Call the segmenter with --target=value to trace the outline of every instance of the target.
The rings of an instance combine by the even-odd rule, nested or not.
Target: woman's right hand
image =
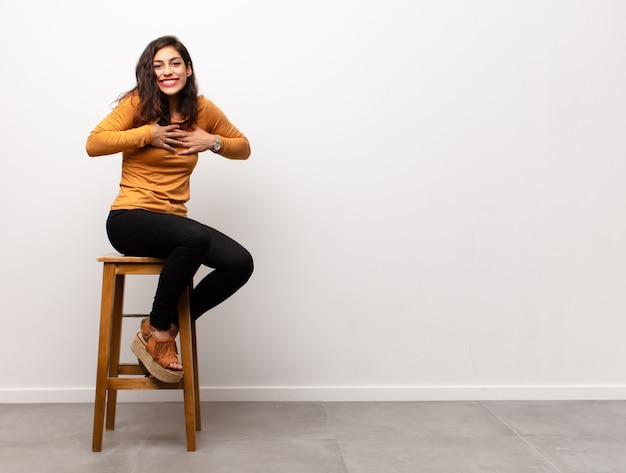
[[[179,125],[176,124],[164,126],[160,126],[158,123],[149,124],[152,130],[152,140],[149,144],[155,147],[164,149],[176,153],[175,146],[182,147],[185,145],[177,138],[185,137],[185,133],[179,129]]]

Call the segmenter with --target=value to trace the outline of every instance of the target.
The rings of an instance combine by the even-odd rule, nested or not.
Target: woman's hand
[[[175,147],[187,147],[181,140],[186,134],[186,132],[181,131],[178,124],[165,126],[161,126],[155,123],[150,124],[152,131],[152,140],[149,144],[155,147],[165,149],[171,152],[176,153]]]
[[[198,153],[212,149],[215,144],[216,140],[215,136],[194,125],[193,129],[184,131],[183,135],[180,139],[181,146],[186,149],[178,152],[179,155],[185,155]]]

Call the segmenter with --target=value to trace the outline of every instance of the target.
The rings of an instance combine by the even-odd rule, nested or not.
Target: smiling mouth
[[[161,83],[164,86],[169,87],[174,85],[179,81],[176,79],[164,79],[166,80],[162,80]]]

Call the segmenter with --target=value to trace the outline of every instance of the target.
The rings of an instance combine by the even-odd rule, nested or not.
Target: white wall
[[[2,177],[1,288],[4,334],[0,343],[0,402],[93,401],[101,271],[96,255],[111,251],[103,225],[119,181],[120,155],[89,159],[83,148],[88,133],[106,115],[118,94],[134,86],[134,64],[147,43],[161,34],[177,34],[191,51],[202,92],[215,101],[250,139],[254,153],[248,162],[232,162],[205,153],[193,177],[190,215],[237,238],[255,255],[256,271],[246,288],[200,321],[202,399],[337,399],[626,398],[626,167],[624,135],[626,128],[626,3],[618,0],[449,0],[445,1],[359,0],[186,2],[179,7],[171,2],[53,2],[24,0],[0,5]],[[149,309],[154,280],[129,281],[129,306],[131,310]],[[127,393],[126,399],[148,399],[148,393]]]

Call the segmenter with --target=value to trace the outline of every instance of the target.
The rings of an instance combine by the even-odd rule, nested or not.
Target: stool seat
[[[159,275],[166,259],[152,257],[126,256],[116,253],[97,256],[97,261],[103,263],[102,293],[100,323],[92,447],[93,452],[101,452],[106,415],[106,430],[114,430],[118,390],[133,389],[179,389],[183,390],[187,447],[187,451],[194,451],[196,447],[196,431],[201,429],[199,388],[195,322],[191,319],[189,301],[191,282],[180,299],[178,310],[180,349],[184,374],[178,383],[165,383],[153,377],[147,377],[139,363],[120,363],[122,324],[123,317],[148,317],[146,314],[123,314],[125,275]]]
[[[166,260],[165,258],[161,258],[142,256],[127,256],[115,253],[110,253],[103,255],[97,257],[97,261],[101,262],[112,263],[158,263],[163,264]]]

